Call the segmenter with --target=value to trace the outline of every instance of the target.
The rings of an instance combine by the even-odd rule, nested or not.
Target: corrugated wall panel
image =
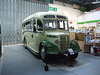
[[[23,20],[24,19],[30,15],[34,14],[34,13],[42,11],[48,11],[48,4],[45,4],[31,1],[25,0],[0,0],[0,17],[1,25],[2,39],[2,43],[5,44],[20,44],[22,43],[21,38],[21,24]]]

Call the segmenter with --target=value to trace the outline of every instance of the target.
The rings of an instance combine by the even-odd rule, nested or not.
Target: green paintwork
[[[47,52],[61,52],[56,45],[52,43],[49,41],[43,41],[42,43],[42,47],[43,45],[47,50]]]
[[[90,23],[92,23],[99,22],[100,20],[92,20],[92,21],[80,22],[76,23],[79,24]]]
[[[48,7],[48,10],[51,11],[57,11],[57,8],[52,7]]]
[[[77,41],[75,39],[75,42],[73,44],[71,40],[70,44],[70,48],[71,48],[76,52],[77,52],[81,51],[79,45]]]

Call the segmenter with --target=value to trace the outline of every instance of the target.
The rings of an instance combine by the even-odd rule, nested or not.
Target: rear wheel
[[[25,38],[24,42],[24,46],[27,50],[27,42]]]
[[[74,60],[78,57],[78,53],[76,53],[73,55],[68,54],[68,57],[72,59],[73,60]]]

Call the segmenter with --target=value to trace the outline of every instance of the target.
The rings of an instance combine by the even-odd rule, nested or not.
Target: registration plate
[[[72,48],[69,48],[68,50],[70,54],[70,55],[74,55],[75,54]]]

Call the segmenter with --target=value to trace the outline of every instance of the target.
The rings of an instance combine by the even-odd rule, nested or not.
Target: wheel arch
[[[41,59],[41,54],[40,53],[42,45],[42,42],[40,42],[39,45],[39,56]]]
[[[45,47],[46,43],[45,39],[43,42],[42,40],[39,44],[39,49],[40,51],[41,47]]]
[[[40,51],[41,53],[41,48],[44,47],[46,48],[46,41],[44,40],[40,42],[39,45],[39,56],[41,56]]]

